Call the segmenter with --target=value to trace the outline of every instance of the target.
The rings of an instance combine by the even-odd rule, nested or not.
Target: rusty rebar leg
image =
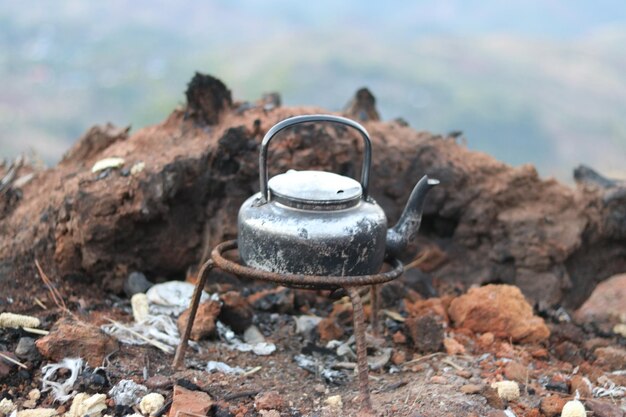
[[[184,360],[192,327],[194,322],[201,297],[209,272],[213,269],[214,263],[212,259],[208,259],[202,266],[199,272],[198,278],[190,305],[190,311],[189,318],[180,342],[177,348],[174,360],[172,365],[174,369],[180,369],[184,364]]]
[[[371,316],[370,320],[372,328],[373,333],[375,337],[380,337],[380,325],[379,321],[380,305],[380,285],[371,285]]]
[[[357,356],[357,367],[358,371],[359,387],[361,398],[361,407],[362,411],[373,412],[370,398],[369,383],[369,372],[367,358],[367,350],[365,332],[365,324],[363,307],[361,298],[356,288],[348,287],[346,289],[351,299],[353,306],[353,312],[354,332],[356,344]]]

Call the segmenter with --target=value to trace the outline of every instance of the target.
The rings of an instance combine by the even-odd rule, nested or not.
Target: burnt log
[[[24,284],[33,279],[35,257],[55,277],[103,284],[112,291],[121,291],[123,280],[130,271],[143,271],[146,275],[182,279],[187,268],[205,260],[214,244],[236,237],[237,209],[247,197],[258,191],[258,149],[263,134],[275,123],[290,116],[326,111],[320,108],[267,106],[265,102],[233,104],[228,89],[217,79],[196,74],[187,91],[188,107],[175,111],[163,122],[128,135],[127,130],[108,127],[90,129],[56,168],[35,172],[30,182],[19,184],[19,193],[4,191],[0,197],[13,196],[0,213],[0,285],[8,289],[7,296],[20,297],[20,289],[7,284],[16,282]],[[426,250],[438,254],[436,262],[426,262],[419,273],[439,286],[463,284],[508,283],[518,285],[529,299],[549,305],[561,304],[571,307],[580,305],[599,281],[626,269],[626,187],[623,182],[607,180],[587,169],[578,169],[576,188],[540,177],[530,164],[514,168],[481,153],[470,151],[453,137],[417,131],[398,121],[384,122],[369,117],[363,122],[373,139],[373,168],[370,193],[383,206],[392,225],[397,219],[414,184],[425,173],[442,181],[429,195],[419,240],[412,253]],[[348,128],[326,124],[301,125],[280,134],[270,149],[270,176],[291,168],[321,169],[358,178],[361,161],[360,139]],[[93,163],[108,157],[124,158],[124,166],[92,172]]]

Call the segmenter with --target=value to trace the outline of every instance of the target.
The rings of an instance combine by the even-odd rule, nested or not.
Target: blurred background
[[[541,174],[570,182],[572,169],[583,162],[606,174],[626,178],[626,3],[622,0],[506,0],[372,1],[360,0],[300,2],[285,0],[172,1],[150,0],[92,2],[79,0],[60,1],[0,0],[0,159],[31,150],[52,166],[75,140],[91,125],[108,121],[137,128],[163,120],[183,100],[186,84],[196,70],[217,76],[230,87],[236,100],[256,100],[264,92],[279,91],[285,105],[316,105],[339,111],[359,87],[366,86],[375,94],[382,117],[386,120],[402,117],[416,129],[442,133],[462,131],[468,146],[514,165],[534,163]]]

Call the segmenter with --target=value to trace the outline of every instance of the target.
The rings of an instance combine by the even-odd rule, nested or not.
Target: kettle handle
[[[356,122],[347,118],[333,115],[315,114],[313,115],[303,115],[291,117],[281,121],[272,127],[266,134],[262,140],[259,159],[260,183],[261,194],[265,201],[269,201],[269,190],[268,186],[269,176],[267,162],[268,146],[273,137],[283,130],[294,125],[311,122],[331,122],[345,125],[356,129],[362,136],[364,143],[364,155],[361,175],[362,199],[366,200],[368,197],[369,179],[371,166],[371,141],[368,132],[363,126]]]

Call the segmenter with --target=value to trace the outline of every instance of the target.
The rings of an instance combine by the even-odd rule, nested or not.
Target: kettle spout
[[[430,189],[440,183],[439,180],[430,178],[426,175],[421,178],[412,191],[401,216],[396,225],[388,229],[386,239],[386,254],[396,257],[400,257],[410,242],[414,240],[421,222],[424,204],[427,195]]]

